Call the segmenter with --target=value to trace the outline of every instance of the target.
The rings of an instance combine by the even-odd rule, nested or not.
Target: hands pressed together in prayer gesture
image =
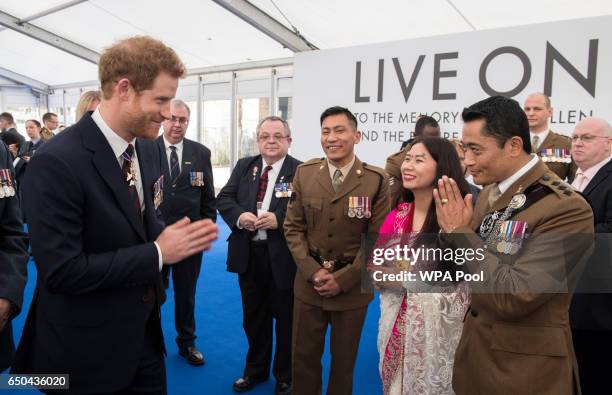
[[[326,269],[322,268],[313,274],[311,279],[315,289],[321,296],[329,298],[338,295],[341,291],[340,287],[332,273],[331,273]]]
[[[468,225],[470,223],[473,213],[472,195],[468,194],[463,198],[456,182],[451,178],[444,176],[438,180],[438,188],[434,188],[433,195],[435,203],[438,224],[443,232],[450,233],[459,227]]]

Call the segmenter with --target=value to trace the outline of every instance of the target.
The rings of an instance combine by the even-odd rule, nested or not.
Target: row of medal
[[[153,189],[153,194],[154,206],[156,210],[158,209],[161,204],[163,200],[164,177],[163,173],[155,183],[154,182]]]
[[[190,175],[190,182],[191,186],[198,187],[203,187],[204,185],[204,172],[199,172],[195,171],[189,173]]]
[[[504,221],[501,225],[498,241],[496,245],[496,248],[499,253],[514,255],[520,250],[527,228],[527,221],[517,220],[515,221]]]
[[[349,199],[348,217],[353,218],[370,218],[372,214],[371,211],[371,204],[369,196],[363,197],[350,196]]]
[[[16,191],[13,185],[12,174],[9,169],[0,169],[0,198],[10,197],[15,196]]]
[[[550,148],[548,149],[544,149],[540,151],[540,156],[543,162],[566,163],[571,163],[572,159],[571,158],[571,154],[569,149],[564,149],[558,148],[554,149]]]
[[[276,198],[286,198],[291,197],[291,196],[293,192],[293,183],[290,182],[280,182],[275,184],[274,189]],[[281,180],[282,181],[282,177]]]

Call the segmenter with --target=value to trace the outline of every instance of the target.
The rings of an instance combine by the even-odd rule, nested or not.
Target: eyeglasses
[[[597,138],[603,138],[608,139],[608,137],[602,136],[595,136],[587,134],[581,136],[579,135],[572,135],[571,137],[572,143],[576,143],[580,140],[585,143],[589,143],[594,141]]]
[[[189,121],[189,119],[185,117],[180,117],[172,116],[170,120],[173,123],[177,122],[182,125],[184,125],[188,123]]]
[[[271,135],[266,134],[262,134],[257,137],[258,142],[259,141],[263,141],[264,142],[269,140],[276,141],[280,141],[284,139],[288,138],[288,136],[284,136],[279,134]]]

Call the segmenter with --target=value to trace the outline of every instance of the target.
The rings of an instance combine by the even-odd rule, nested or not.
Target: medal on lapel
[[[363,202],[364,198],[362,197],[356,197],[357,204],[356,211],[356,217],[360,219],[362,219],[364,216],[364,204]]]
[[[10,169],[2,169],[0,172],[0,198],[11,197],[15,195],[15,189],[13,185],[12,175]]]
[[[527,227],[527,221],[517,220],[515,221],[504,221],[502,224],[500,234],[500,240],[497,244],[497,251],[500,253],[514,255],[520,250]]]
[[[254,166],[252,172],[252,176],[254,181],[255,180],[257,175],[258,170],[258,166]]]
[[[163,201],[164,176],[165,175],[161,175],[158,180],[154,183],[153,188],[154,206],[156,210],[157,210]]]
[[[137,180],[136,176],[137,177],[134,166],[133,161],[130,161],[130,164],[129,169],[127,173],[126,180],[127,181],[129,186],[134,186]]]

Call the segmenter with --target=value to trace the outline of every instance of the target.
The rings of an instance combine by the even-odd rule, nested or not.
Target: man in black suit
[[[69,394],[129,393],[166,394],[163,338],[160,321],[161,285],[162,264],[173,264],[210,247],[217,234],[216,225],[209,220],[193,222],[186,218],[165,228],[158,208],[161,202],[161,172],[159,151],[154,141],[163,120],[170,118],[170,104],[185,69],[175,52],[160,42],[149,37],[134,37],[116,43],[102,54],[99,61],[99,72],[103,98],[97,110],[42,146],[30,161],[24,184],[25,204],[30,215],[30,232],[33,254],[37,267],[37,288],[13,365],[13,372],[23,374],[69,374]]]
[[[15,122],[12,114],[6,112],[0,113],[0,140],[6,144],[10,151],[13,159],[15,158],[21,146],[25,142],[25,138],[16,130],[15,126]]]
[[[0,287],[0,373],[10,366],[14,353],[14,347],[11,320],[20,313],[23,299],[23,292],[27,275],[26,268],[28,256],[27,247],[27,237],[23,230],[17,197],[12,193],[15,186],[12,159],[10,152],[4,143],[0,141]]]
[[[23,194],[21,189],[28,162],[35,152],[44,142],[41,138],[40,132],[41,130],[41,124],[36,120],[28,120],[26,123],[26,131],[30,139],[30,140],[21,145],[20,149],[14,162],[15,171],[15,175],[17,182],[18,191],[23,221],[27,223],[25,210],[23,204]]]
[[[601,393],[602,389],[609,387],[609,358],[612,353],[612,265],[609,242],[612,231],[612,163],[611,159],[612,127],[604,120],[590,117],[584,119],[577,124],[573,133],[571,155],[578,168],[571,187],[582,193],[592,207],[595,222],[596,246],[593,256],[586,266],[581,281],[579,290],[574,295],[570,309],[570,318],[574,346],[578,363],[582,393],[586,395]],[[608,283],[595,285],[603,280]]]
[[[171,118],[163,122],[163,135],[156,139],[162,160],[162,169],[164,176],[164,188],[167,192],[161,209],[165,223],[172,224],[184,217],[194,221],[206,218],[216,222],[216,214],[214,189],[210,150],[202,144],[185,138],[190,116],[190,109],[182,100],[173,100],[171,107]],[[195,346],[195,293],[202,260],[201,252],[187,258],[178,265],[163,267],[164,286],[168,286],[170,272],[172,272],[175,300],[175,325],[178,335],[176,339],[180,353],[191,365],[204,365],[205,359]]]
[[[232,231],[229,238],[227,263],[228,271],[238,273],[243,305],[243,324],[249,345],[243,376],[234,382],[233,389],[237,392],[245,392],[268,378],[272,358],[273,328],[273,319],[276,319],[276,347],[274,358],[273,373],[277,381],[275,394],[291,394],[291,354],[293,294],[293,283],[296,267],[283,235],[283,225],[288,201],[291,197],[293,176],[300,162],[287,154],[291,141],[290,127],[282,118],[272,116],[261,120],[256,131],[260,155],[240,159],[233,170],[229,180],[218,195],[217,206],[221,215]]]

